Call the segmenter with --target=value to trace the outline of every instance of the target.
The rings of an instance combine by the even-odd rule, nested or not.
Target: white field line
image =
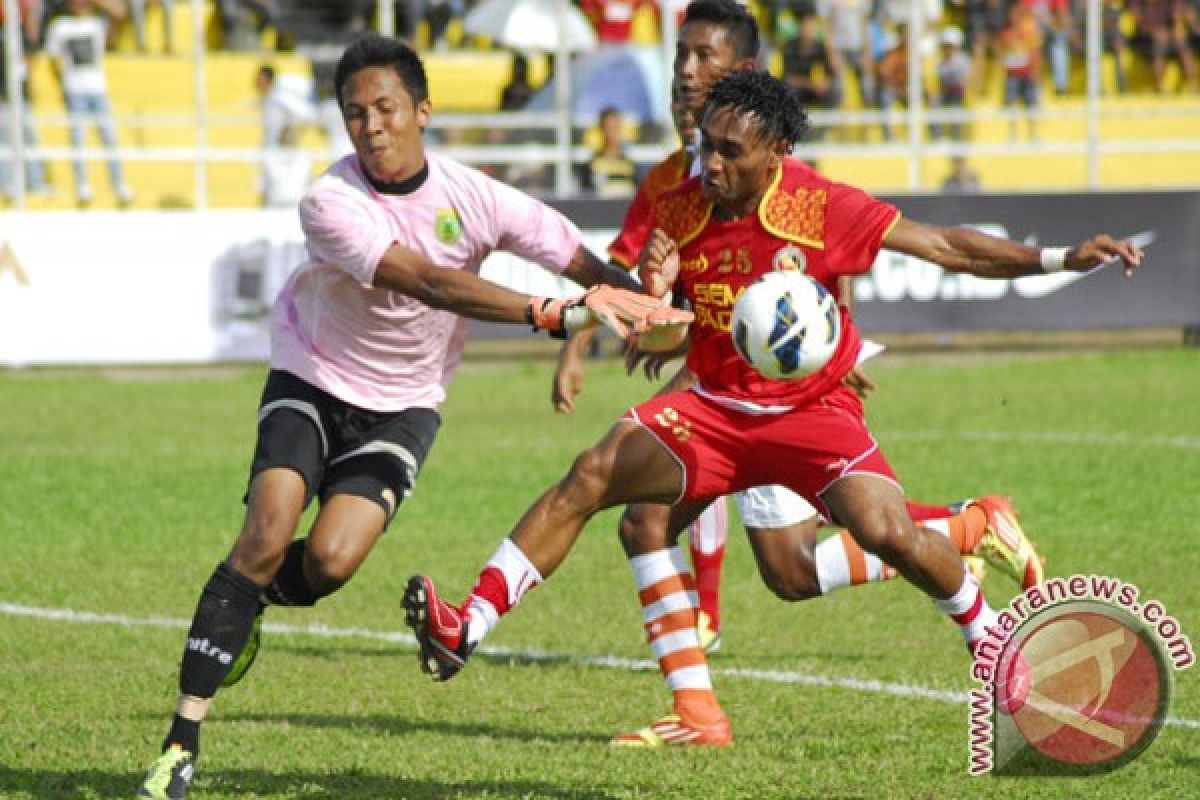
[[[1200,450],[1200,437],[1182,436],[1145,436],[1139,435],[1049,431],[1045,432],[960,431],[889,431],[877,432],[878,438],[885,440],[934,440],[949,439],[1002,442],[1043,443],[1124,447],[1158,447],[1187,450]]]
[[[915,697],[965,705],[969,700],[967,692],[932,688],[902,683],[816,675],[787,671],[736,668],[709,668],[714,675],[777,683],[840,689],[902,697]],[[0,601],[0,614],[56,621],[90,624],[108,624],[132,627],[153,627],[188,629],[190,621],[176,618],[158,617],[138,618],[115,614],[33,607]],[[485,655],[528,662],[567,662],[586,666],[631,671],[655,671],[659,667],[655,661],[608,656],[578,655],[529,649],[483,646],[477,651]],[[366,639],[400,644],[416,649],[416,640],[411,634],[354,628],[341,628],[318,624],[302,626],[264,622],[262,629],[270,633],[331,638]],[[1200,730],[1200,720],[1169,717],[1165,724],[1177,727]]]
[[[890,440],[899,441],[955,440],[993,442],[1013,442],[1025,444],[1052,444],[1084,446],[1162,448],[1182,450],[1200,450],[1200,437],[1190,436],[1135,435],[1060,431],[1030,432],[929,430],[875,430],[876,438],[886,442]],[[500,438],[489,440],[489,447],[512,449],[538,447],[537,442]]]

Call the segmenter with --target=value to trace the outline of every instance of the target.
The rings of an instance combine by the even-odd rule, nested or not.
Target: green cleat
[[[177,745],[172,745],[158,758],[145,777],[136,797],[154,800],[185,800],[194,774],[194,756]]]
[[[249,638],[239,657],[234,662],[227,674],[220,684],[222,688],[234,686],[242,680],[255,661],[260,650],[261,640],[262,612],[256,618]]]
[[[972,502],[983,510],[987,518],[987,528],[973,555],[982,556],[987,563],[1012,579],[1024,590],[1044,582],[1044,563],[1018,522],[1016,512],[1007,496],[987,495]]]
[[[697,632],[701,648],[707,653],[712,653],[720,649],[722,643],[720,632],[712,626],[710,617],[704,610],[698,610],[697,615]]]

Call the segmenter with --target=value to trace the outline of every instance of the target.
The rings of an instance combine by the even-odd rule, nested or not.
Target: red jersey
[[[659,197],[668,190],[678,186],[685,178],[688,159],[688,151],[681,149],[676,151],[650,169],[643,178],[627,211],[620,232],[608,249],[610,259],[629,270],[635,269],[642,249],[652,230],[654,218],[654,206]]]
[[[713,218],[713,205],[703,197],[698,176],[663,194],[655,205],[654,226],[662,228],[680,247],[680,273],[674,290],[688,299],[696,316],[691,328],[691,342],[686,363],[704,390],[715,394],[765,405],[802,406],[838,387],[844,376],[854,366],[861,342],[846,308],[842,306],[842,336],[835,354],[821,370],[800,380],[782,381],[765,378],[737,355],[730,333],[733,304],[746,286],[773,269],[801,269],[840,299],[839,276],[864,274],[872,267],[884,238],[900,217],[898,209],[858,189],[829,180],[796,159],[786,159],[755,213],[731,222]]]

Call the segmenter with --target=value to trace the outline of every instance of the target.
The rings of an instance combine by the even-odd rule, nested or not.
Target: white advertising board
[[[306,256],[297,215],[291,211],[216,211],[212,212],[72,212],[0,214],[0,365],[127,363],[175,363],[265,359],[267,354],[266,315],[285,278]],[[571,292],[571,284],[508,254],[495,254],[484,265],[484,277],[529,293],[556,295]],[[600,253],[612,237],[612,232],[589,233],[588,242]]]

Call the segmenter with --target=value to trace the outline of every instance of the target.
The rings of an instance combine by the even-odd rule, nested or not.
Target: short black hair
[[[773,140],[782,139],[790,145],[800,141],[808,131],[808,117],[798,94],[797,90],[763,70],[733,70],[720,79],[711,89],[705,108],[706,113],[716,108],[728,108],[740,114],[750,114],[759,120],[763,134]]]
[[[413,49],[401,40],[369,32],[349,45],[338,62],[334,76],[334,86],[339,105],[343,102],[342,93],[346,83],[354,74],[364,69],[374,67],[390,67],[396,72],[415,103],[419,103],[429,98],[427,76],[421,59]]]
[[[736,0],[695,0],[687,6],[682,24],[696,22],[712,24],[725,30],[739,59],[757,58],[760,48],[760,36],[758,24],[754,16]]]

